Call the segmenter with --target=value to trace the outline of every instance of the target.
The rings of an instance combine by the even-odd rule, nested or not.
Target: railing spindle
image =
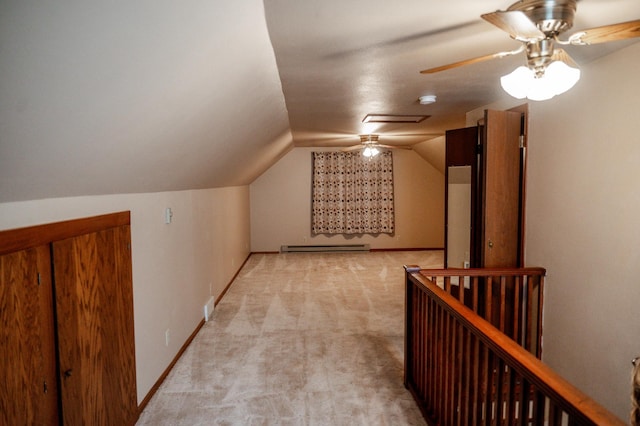
[[[514,299],[513,304],[514,308],[513,323],[513,337],[515,341],[522,345],[522,339],[521,318],[522,314],[521,301],[521,293],[522,289],[521,282],[522,277],[516,275],[514,282]]]
[[[499,279],[499,286],[500,294],[499,292],[500,297],[499,302],[499,329],[506,332],[506,327],[505,329],[506,321],[507,298],[506,289],[506,277],[502,275]]]
[[[474,312],[478,313],[479,302],[478,299],[479,286],[478,281],[479,283],[479,277],[475,276],[477,277],[472,277],[471,287],[472,297],[471,307]]]
[[[430,333],[427,335],[428,349],[425,356],[427,365],[426,383],[427,397],[429,398],[430,406],[433,406],[433,397],[435,394],[436,373],[437,368],[436,359],[436,352],[435,333]],[[436,324],[436,311],[435,302],[431,300],[427,304],[428,308],[427,321],[431,324]]]
[[[537,319],[537,324],[536,349],[536,356],[541,359],[542,356],[542,349],[541,345],[542,337],[542,315],[543,297],[544,291],[543,293],[544,282],[542,276],[538,276],[535,280],[537,283],[538,294],[537,298],[538,300]]]
[[[534,285],[534,280],[529,278],[527,281],[527,299],[526,308],[527,314],[526,318],[527,324],[531,324],[536,321],[536,317],[534,313],[533,305]],[[526,329],[525,346],[530,352],[533,348],[533,341],[535,329],[531,327],[527,327]]]
[[[493,309],[492,310],[493,288],[492,290],[493,284],[493,277],[487,277],[486,281],[485,298],[485,305],[486,303],[485,312],[485,318],[490,323],[494,324]]]

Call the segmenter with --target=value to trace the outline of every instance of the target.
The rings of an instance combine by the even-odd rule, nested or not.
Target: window
[[[313,152],[312,220],[312,234],[335,234],[394,233],[394,225],[393,157],[391,151],[384,151],[374,157],[366,158],[358,152]]]

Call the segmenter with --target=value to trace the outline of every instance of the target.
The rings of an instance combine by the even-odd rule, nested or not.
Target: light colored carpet
[[[423,267],[442,267],[442,251],[407,251],[407,252],[264,254],[252,255],[214,312],[213,319],[203,327],[141,415],[139,425],[425,425],[424,421],[410,394],[403,386],[404,280],[403,264],[417,264]]]

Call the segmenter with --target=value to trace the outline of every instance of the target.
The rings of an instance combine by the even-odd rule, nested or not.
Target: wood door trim
[[[130,211],[119,212],[96,216],[27,227],[8,230],[0,231],[0,255],[9,253],[41,245],[74,237],[80,235],[87,234],[124,225],[130,225]]]
[[[510,111],[519,112],[524,116],[522,122],[523,128],[521,129],[523,140],[523,148],[521,154],[521,174],[520,189],[521,187],[520,202],[520,228],[519,235],[520,239],[519,244],[519,253],[518,266],[522,267],[525,265],[526,221],[526,189],[527,167],[528,127],[528,123],[529,113],[528,104],[523,104],[508,110]]]

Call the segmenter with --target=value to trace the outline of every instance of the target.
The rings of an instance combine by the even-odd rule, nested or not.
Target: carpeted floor
[[[423,267],[442,267],[442,251],[409,251],[405,252],[267,254],[252,255],[214,312],[212,321],[206,323],[141,415],[138,425],[423,425],[424,421],[410,394],[403,386],[404,264],[417,264]]]

